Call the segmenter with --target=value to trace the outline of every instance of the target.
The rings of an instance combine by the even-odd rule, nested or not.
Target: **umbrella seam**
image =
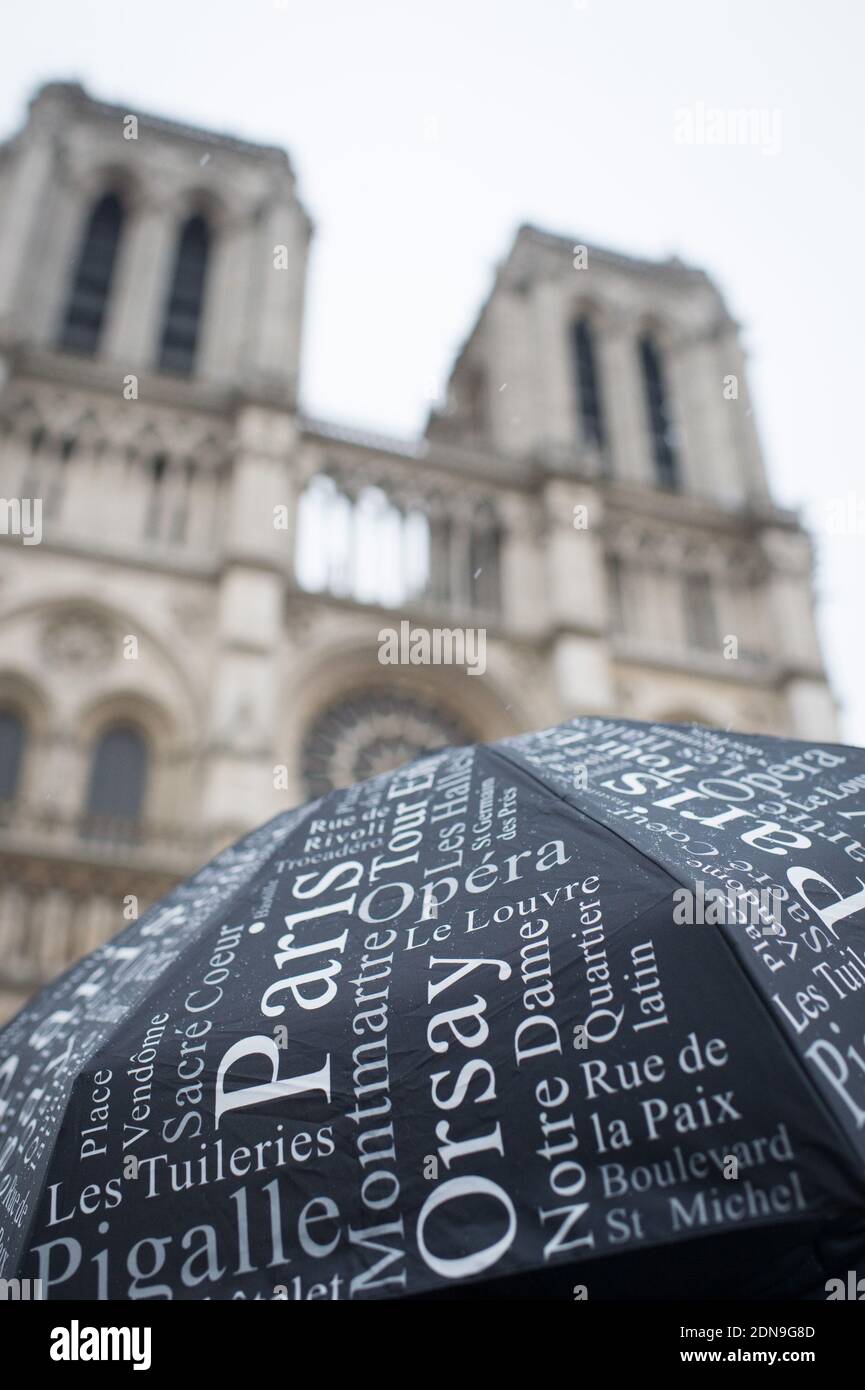
[[[172,973],[179,966],[188,962],[193,955],[196,947],[201,946],[203,955],[210,948],[204,939],[214,918],[226,918],[235,908],[240,898],[251,891],[253,887],[269,870],[275,857],[284,851],[284,840],[275,846],[245,883],[238,885],[227,901],[211,914],[205,927],[199,930],[194,940],[189,943],[188,951],[180,952],[170,968]],[[129,1026],[136,1020],[159,991],[162,982],[160,977],[139,1001],[118,1029],[118,1033]],[[286,841],[320,803],[321,798],[299,809],[303,814],[294,819],[286,833]],[[88,1066],[101,1056],[104,1048],[109,1046],[111,1040],[107,1039],[103,1047],[90,1059]],[[256,833],[285,813],[280,813],[251,834]]]

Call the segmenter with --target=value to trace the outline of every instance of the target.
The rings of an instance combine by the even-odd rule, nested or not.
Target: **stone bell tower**
[[[310,226],[286,152],[95,100],[77,84],[51,83],[36,93],[23,128],[0,151],[0,496],[39,504],[40,544],[0,535],[0,590],[4,632],[0,664],[0,985],[21,993],[123,925],[123,902],[134,912],[202,861],[215,846],[284,805],[274,786],[283,592],[292,565],[286,531],[274,529],[274,507],[290,510],[297,432],[297,389]]]
[[[740,707],[733,720],[760,723],[773,698],[794,730],[835,737],[835,706],[825,678],[815,622],[811,547],[795,516],[773,505],[755,423],[739,326],[707,272],[677,260],[645,261],[524,225],[496,273],[493,287],[452,369],[446,408],[430,419],[429,437],[495,451],[531,481],[539,501],[535,524],[543,538],[544,590],[552,614],[551,642],[560,693],[569,712],[584,711],[590,698],[598,712],[647,712],[659,703],[675,715],[726,724],[724,705]]]
[[[0,331],[4,348],[38,352],[64,345],[87,357],[103,382],[111,369],[145,374],[162,369],[187,386],[189,405],[219,387],[264,394],[287,404],[296,397],[310,222],[296,196],[294,177],[285,151],[206,132],[94,100],[77,84],[51,83],[35,94],[24,130],[4,147],[0,164]],[[170,309],[197,327],[194,358],[168,352],[166,315]],[[87,296],[102,309],[96,331],[75,341],[73,295]],[[90,268],[86,263],[88,231],[93,242]]]

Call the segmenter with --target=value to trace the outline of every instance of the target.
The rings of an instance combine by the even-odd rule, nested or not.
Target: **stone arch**
[[[39,783],[39,769],[45,743],[53,721],[52,706],[41,682],[11,667],[2,667],[0,671],[0,712],[10,712],[20,721],[23,737],[15,797],[15,802],[30,802]]]
[[[204,702],[203,695],[177,655],[178,645],[176,632],[164,640],[157,635],[150,623],[123,606],[102,601],[87,593],[67,592],[61,595],[49,592],[20,602],[4,611],[3,621],[7,631],[17,623],[35,625],[38,630],[28,645],[37,648],[42,656],[37,668],[37,655],[31,655],[32,674],[22,669],[22,676],[37,682],[46,662],[56,664],[58,655],[74,667],[76,655],[69,631],[80,623],[86,637],[89,628],[92,653],[80,652],[80,660],[106,661],[111,643],[111,671],[101,664],[97,683],[100,690],[111,698],[128,688],[129,670],[122,658],[121,643],[124,636],[135,635],[157,659],[155,670],[159,685],[154,684],[148,692],[136,690],[136,694],[172,711],[172,743],[175,755],[200,741],[199,714]],[[78,723],[81,711],[90,700],[83,682],[80,697],[69,695],[65,701],[65,717]],[[51,633],[68,643],[59,653],[49,649]]]
[[[76,183],[81,196],[85,222],[94,203],[105,194],[113,193],[122,203],[127,217],[131,216],[141,202],[146,198],[147,190],[144,180],[129,165],[113,160],[100,160],[77,171]]]
[[[282,726],[285,740],[277,754],[292,770],[299,795],[320,794],[324,787],[312,785],[309,760],[304,758],[310,739],[328,716],[339,715],[348,735],[364,723],[371,741],[381,735],[381,756],[376,767],[369,756],[360,771],[360,777],[383,770],[387,757],[386,743],[397,759],[402,719],[406,755],[397,761],[407,761],[421,750],[417,745],[424,724],[438,738],[435,746],[511,736],[522,727],[519,714],[506,707],[497,678],[488,671],[482,676],[471,676],[453,667],[397,667],[380,665],[376,657],[375,637],[363,649],[355,645],[313,659],[306,670],[298,671]],[[359,748],[359,738],[342,738],[343,764],[351,747]],[[380,699],[382,715],[376,714],[375,700]],[[413,723],[412,710],[417,710],[417,723]]]
[[[96,731],[113,720],[140,728],[150,748],[149,776],[141,815],[152,828],[173,826],[198,814],[202,757],[200,717],[203,701],[177,654],[183,650],[176,633],[160,636],[126,609],[75,593],[60,599],[50,594],[23,604],[3,618],[13,637],[18,623],[19,645],[27,657],[21,670],[50,690],[51,712],[33,771],[36,800],[50,794],[52,812],[74,828],[85,802]],[[137,663],[124,660],[122,641],[129,634],[139,638],[141,655],[139,685]]]
[[[29,436],[35,428],[46,426],[46,418],[38,402],[30,396],[6,397],[0,415],[4,429],[16,434]]]
[[[567,297],[565,321],[568,327],[580,318],[587,318],[599,334],[614,326],[618,319],[619,310],[616,304],[595,291],[583,291],[576,289]]]
[[[42,683],[12,667],[4,666],[0,668],[0,706],[11,708],[28,723],[34,734],[42,735],[50,728],[52,720],[52,705]]]
[[[200,748],[181,739],[175,710],[155,696],[125,686],[106,694],[99,694],[82,706],[76,731],[80,756],[76,770],[73,801],[83,811],[86,805],[96,750],[102,737],[114,729],[129,729],[143,740],[146,753],[146,774],[140,812],[141,822],[164,839],[166,834],[187,837],[190,822],[197,816],[201,790],[198,778],[200,767]]]
[[[43,721],[44,734],[34,746],[35,755],[27,771],[27,786],[36,802],[75,833],[86,794],[96,729],[112,719],[129,721],[144,732],[152,751],[150,776],[142,815],[150,827],[178,827],[178,821],[196,817],[199,803],[202,748],[201,712],[206,698],[181,663],[182,646],[176,631],[161,635],[125,608],[93,600],[88,594],[42,595],[22,603],[3,615],[6,638],[21,654],[16,668],[34,685],[51,682],[52,704]],[[123,637],[134,634],[141,643],[139,664],[124,659]]]
[[[113,820],[122,817],[126,827],[139,824],[146,817],[154,772],[154,751],[152,743],[139,720],[113,717],[98,727],[87,751],[87,764],[81,809],[86,822],[96,817],[104,830],[106,818]]]
[[[79,714],[79,729],[85,739],[92,740],[113,723],[128,725],[138,730],[155,747],[168,748],[177,731],[176,722],[171,713],[160,701],[131,687],[105,695],[97,695],[82,707]]]
[[[140,426],[130,437],[127,446],[128,454],[146,463],[155,456],[168,453],[169,448],[159,424],[148,418]]]
[[[225,198],[215,189],[204,183],[196,183],[183,189],[175,199],[172,209],[172,215],[175,226],[178,231],[192,216],[201,216],[215,235],[222,229],[231,216],[231,209]]]
[[[77,413],[69,415],[65,432],[75,438],[80,449],[94,452],[103,447],[110,434],[110,430],[105,419],[100,411],[92,406],[88,406]]]
[[[665,355],[674,351],[680,330],[675,320],[668,314],[654,308],[637,314],[632,320],[631,329],[634,342],[638,342],[644,336],[652,338]]]

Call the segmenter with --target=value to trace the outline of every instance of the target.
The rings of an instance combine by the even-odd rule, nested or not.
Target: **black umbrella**
[[[239,843],[40,994],[0,1035],[0,1276],[39,1280],[50,1299],[539,1297],[798,1294],[825,1297],[825,1281],[856,1269],[865,1230],[865,847],[865,754],[855,749],[681,727],[586,719],[494,745],[441,751],[278,818]]]

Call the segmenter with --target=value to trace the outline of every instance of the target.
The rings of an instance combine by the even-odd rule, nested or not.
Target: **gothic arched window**
[[[145,521],[145,535],[149,538],[155,538],[161,534],[165,484],[168,468],[168,457],[163,451],[152,457],[149,462],[149,476],[150,492]]]
[[[141,815],[148,769],[148,747],[143,735],[130,725],[118,724],[102,731],[94,748],[86,806],[88,829],[98,835],[102,830],[111,833],[135,826]]]
[[[311,592],[322,591],[364,602],[395,606],[426,591],[429,573],[429,522],[423,511],[391,497],[377,484],[365,484],[350,495],[327,474],[316,474],[302,492],[298,511],[295,571],[300,586]]]
[[[124,217],[122,205],[116,194],[108,192],[95,203],[87,223],[75,267],[70,294],[60,332],[60,346],[68,350],[89,354],[96,352],[104,322]]]
[[[194,366],[198,344],[210,245],[210,233],[205,219],[198,213],[188,219],[181,229],[162,329],[159,354],[159,368],[163,371],[185,375],[191,374]]]
[[[593,325],[583,316],[572,327],[572,347],[583,439],[603,452],[606,438],[603,401]]]
[[[18,787],[26,735],[23,723],[15,712],[8,709],[0,710],[0,805],[14,800]]]
[[[639,341],[639,349],[656,479],[660,486],[675,490],[679,485],[679,470],[676,446],[676,436],[662,358],[654,339],[649,335],[644,335]]]

